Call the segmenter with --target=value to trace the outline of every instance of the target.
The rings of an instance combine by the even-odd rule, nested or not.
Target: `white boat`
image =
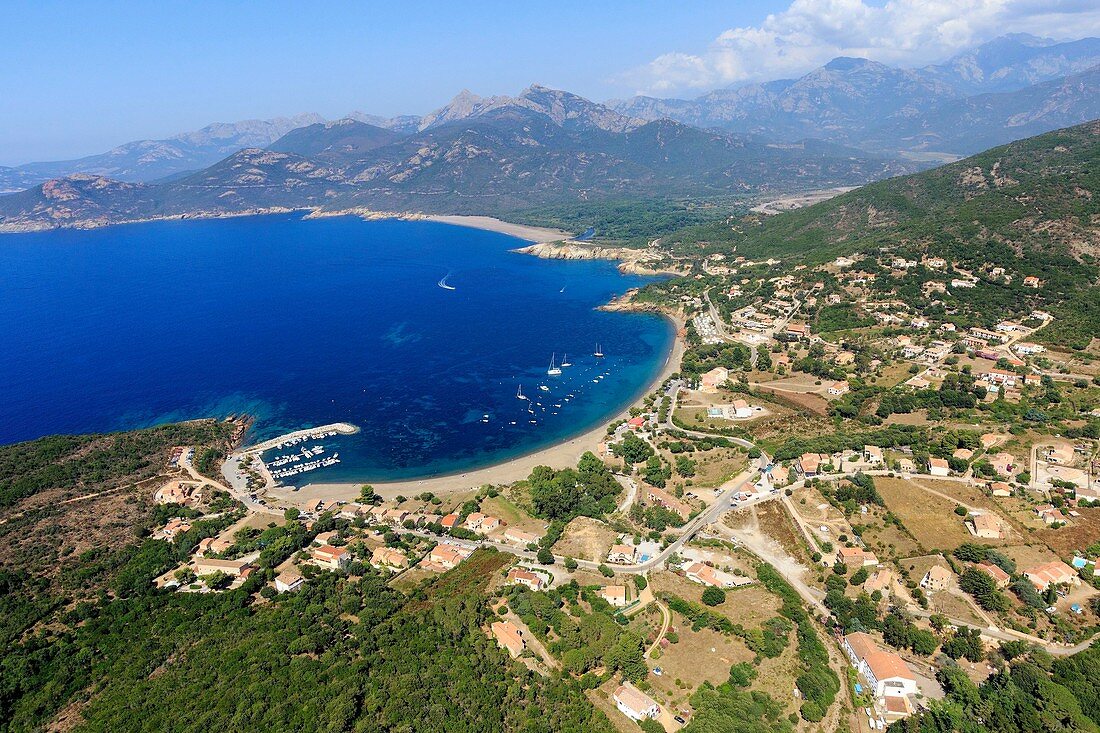
[[[522,393],[522,385],[519,385],[516,397],[521,400],[525,400],[529,399]]]
[[[597,342],[595,351],[594,356],[598,358],[603,358],[604,354],[601,347],[599,343]]]
[[[555,355],[552,354],[550,365],[547,371],[547,375],[553,376],[560,375],[562,372],[561,368],[555,366]]]
[[[539,388],[540,390],[549,392],[549,387],[545,385],[540,385]]]
[[[572,365],[572,363],[568,361],[567,354],[563,354],[563,360],[560,364],[560,366],[564,368],[573,366]]]

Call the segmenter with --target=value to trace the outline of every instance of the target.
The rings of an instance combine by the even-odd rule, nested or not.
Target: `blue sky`
[[[465,87],[481,95],[515,93],[534,81],[600,100],[640,93],[694,96],[721,85],[798,74],[842,52],[907,65],[945,58],[954,50],[1013,29],[1049,34],[1070,26],[1076,37],[1100,28],[1096,2],[1083,0],[792,0],[584,2],[296,2],[6,2],[0,19],[0,165],[94,154],[129,140],[164,137],[213,122],[316,112],[333,119],[354,110],[386,115],[429,112]]]

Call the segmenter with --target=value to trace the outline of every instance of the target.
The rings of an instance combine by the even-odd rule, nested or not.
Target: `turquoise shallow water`
[[[0,443],[57,433],[126,429],[177,419],[245,413],[255,415],[254,441],[306,426],[346,420],[362,427],[361,434],[324,441],[325,456],[338,452],[341,463],[305,474],[298,481],[377,480],[417,477],[472,469],[535,450],[593,427],[631,401],[660,370],[673,340],[671,325],[656,316],[601,312],[594,308],[645,279],[620,275],[612,263],[544,260],[508,252],[524,242],[501,234],[430,222],[364,221],[349,217],[304,221],[297,214],[207,221],[158,222],[83,232],[63,231],[0,237],[0,381],[5,393],[0,412]],[[573,363],[558,378],[545,375],[552,353]],[[598,341],[607,357],[592,356]],[[516,399],[520,386],[532,400]]]

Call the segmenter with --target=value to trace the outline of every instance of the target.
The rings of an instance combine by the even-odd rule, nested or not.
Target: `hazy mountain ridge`
[[[669,118],[697,126],[768,135],[781,140],[814,137],[859,147],[896,152],[910,149],[904,136],[907,120],[924,117],[924,126],[931,126],[936,118],[932,111],[975,96],[1018,91],[1037,86],[1031,97],[1039,96],[1053,80],[1080,73],[1096,65],[1100,56],[1100,39],[1090,38],[1064,43],[1018,35],[1003,37],[953,57],[948,63],[916,69],[899,69],[865,59],[839,58],[798,78],[717,90],[693,100],[638,97],[609,104],[623,114],[646,119]],[[1012,126],[996,117],[982,118],[979,113],[986,101],[978,98],[971,106],[971,121],[981,129],[1000,125],[1005,132],[999,136],[989,131],[967,145],[964,136],[949,152],[969,154],[993,144],[1089,120],[1088,111],[1092,107],[1083,90],[1072,115],[1064,112],[1075,108],[1065,97],[1067,90],[1058,106],[1064,113],[1035,117],[1031,126],[1012,137]],[[899,137],[885,137],[896,126]],[[951,129],[932,130],[950,137]],[[1037,103],[1040,112],[1048,105]]]
[[[855,184],[908,171],[907,166],[836,145],[812,141],[780,147],[754,137],[703,130],[663,119],[619,132],[601,128],[599,124],[619,125],[624,117],[605,115],[600,106],[568,94],[539,89],[540,102],[519,104],[495,102],[447,124],[435,121],[418,134],[405,136],[352,119],[293,130],[266,149],[248,148],[196,173],[164,183],[127,189],[113,207],[110,192],[80,202],[84,186],[55,180],[14,196],[0,197],[0,228],[10,231],[84,225],[166,216],[219,215],[270,209],[306,208],[332,210],[367,208],[448,213],[498,213],[539,204],[594,200],[615,196],[725,196],[783,189]],[[54,188],[72,186],[73,196],[62,206],[48,195]]]
[[[133,182],[144,182],[206,167],[238,150],[249,147],[265,147],[295,128],[325,121],[318,115],[310,113],[289,117],[281,117],[268,120],[248,120],[232,123],[214,123],[199,130],[183,133],[161,140],[142,140],[124,144],[104,153],[67,161],[30,163],[12,168],[9,173],[0,168],[0,190],[23,187],[29,182],[37,182],[78,173],[109,177],[118,180]]]

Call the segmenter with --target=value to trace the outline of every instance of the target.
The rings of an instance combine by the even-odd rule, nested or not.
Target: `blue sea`
[[[470,470],[530,452],[590,429],[632,402],[663,367],[674,336],[669,322],[652,315],[601,312],[594,308],[646,279],[621,275],[610,262],[544,260],[508,251],[527,243],[503,234],[432,222],[364,221],[351,217],[305,220],[296,214],[199,221],[154,222],[86,231],[65,230],[0,237],[0,442],[9,443],[49,434],[120,430],[197,417],[249,414],[257,419],[248,441],[258,441],[304,427],[346,420],[362,428],[359,434],[325,441],[326,456],[338,452],[341,463],[296,477],[297,483],[415,478]],[[572,362],[557,378],[546,374],[552,355]],[[607,356],[594,358],[597,342]]]

